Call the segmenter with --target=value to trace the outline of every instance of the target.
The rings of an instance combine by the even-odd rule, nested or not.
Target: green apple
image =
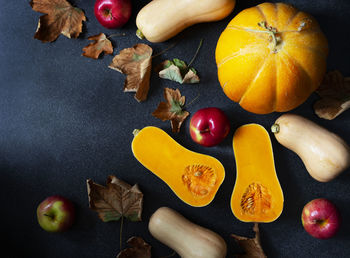
[[[45,230],[49,232],[60,232],[65,231],[73,224],[75,215],[75,210],[74,206],[71,201],[61,196],[55,195],[56,196],[51,196],[42,201],[37,208],[37,218],[40,226]]]

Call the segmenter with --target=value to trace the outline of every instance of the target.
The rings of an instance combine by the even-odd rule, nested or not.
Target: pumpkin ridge
[[[255,81],[263,70],[263,69],[265,66],[267,62],[268,58],[270,58],[271,54],[271,52],[264,60],[262,63],[262,64],[259,70],[257,70],[256,74],[252,80],[249,85],[246,89],[243,95],[241,96],[239,101],[238,102],[240,105],[246,95],[248,94],[249,90]]]
[[[256,7],[263,18],[263,20],[267,22],[267,18],[263,10],[262,11],[262,7],[259,5],[256,6]]]
[[[287,66],[287,65],[285,61],[288,57],[289,62],[290,62],[299,69],[300,74],[305,77],[306,80],[308,80],[308,83],[305,83],[301,86],[306,86],[309,88],[305,88],[301,91],[304,92],[312,92],[313,90],[313,86],[312,81],[310,76],[302,66],[297,61],[297,60],[292,57],[284,50],[280,52],[284,53],[284,57],[279,56],[279,62],[281,63],[280,66]],[[298,106],[305,101],[305,96],[310,96],[307,94],[304,96],[299,96],[294,104],[287,106],[287,109],[290,109],[290,107],[294,108]],[[278,102],[280,100],[276,99],[276,111],[281,112],[285,112],[286,110],[286,106]],[[280,96],[278,94],[278,88],[276,92],[276,96]],[[283,108],[278,108],[278,106],[283,106]],[[301,87],[298,83],[298,89]],[[278,81],[277,79],[276,83],[277,85]]]
[[[307,78],[310,83],[305,84],[308,85],[310,90],[310,92],[312,92],[314,87],[313,86],[312,80],[313,81],[310,75],[307,71],[293,56],[289,55],[289,53],[287,51],[283,50],[283,52],[289,59],[293,61],[293,62],[301,71],[303,73],[307,76]]]
[[[245,55],[253,53],[260,53],[261,51],[256,48],[257,47],[253,48],[251,46],[255,44],[251,44],[247,46],[243,49],[240,49],[240,50],[233,53],[228,56],[227,56],[221,60],[221,62],[217,64],[218,69],[221,65],[223,65],[227,62],[230,61],[236,57],[243,55]],[[247,51],[247,50],[251,50],[252,51]]]
[[[318,55],[324,57],[322,58],[327,59],[327,54],[317,48],[311,47],[311,46],[300,43],[294,43],[293,45],[299,48],[303,49],[307,49]],[[309,35],[311,33],[318,33],[321,31],[317,30],[312,30],[314,31],[308,31]],[[293,33],[298,33],[298,31],[286,31],[282,33],[288,33],[286,32]]]
[[[294,15],[290,17],[287,23],[286,25],[285,23],[284,29],[287,28],[288,28],[288,27],[294,20],[299,14],[300,13],[302,12],[300,11],[296,11]]]
[[[231,80],[227,80],[229,81],[226,81],[222,87],[223,91],[224,90],[226,86]]]
[[[276,110],[277,104],[277,92],[279,87],[278,86],[278,81],[277,79],[279,75],[277,67],[277,58],[275,54],[274,56],[274,68],[276,76],[274,77],[275,79],[275,85],[274,89],[275,87],[274,98],[273,104],[272,107],[273,105],[273,110]]]

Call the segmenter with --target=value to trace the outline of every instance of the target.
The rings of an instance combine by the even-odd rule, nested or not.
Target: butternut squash
[[[213,200],[217,192],[225,177],[225,171],[223,165],[216,159],[210,156],[191,151],[183,147],[174,140],[164,131],[156,127],[148,126],[139,131],[136,131],[135,136],[132,142],[132,151],[136,159],[144,166],[166,183],[181,200],[190,205],[195,207],[199,207],[207,205]]]
[[[171,209],[166,207],[160,207],[151,217],[149,223],[149,230],[153,237],[154,237],[177,252],[182,258],[222,258],[226,257],[227,247],[225,241],[216,233],[191,222],[178,213]]]
[[[141,9],[136,18],[136,23],[139,32],[151,42],[163,42],[174,36],[186,28],[194,24],[198,23],[215,21],[223,19],[231,13],[235,5],[235,0],[177,0],[176,2],[172,0],[154,0]]]
[[[233,192],[231,198],[231,209],[236,218],[244,222],[271,222],[277,219],[280,215],[283,209],[284,197],[275,169],[274,163],[273,152],[270,139],[268,133],[261,125],[255,124],[249,124],[239,127],[235,132],[233,140],[233,146],[236,163],[236,180]]]
[[[296,153],[302,160],[309,174],[315,179],[321,182],[328,182],[336,177],[350,166],[350,149],[345,141],[335,134],[307,119],[297,115],[291,114],[284,114],[277,119],[271,129],[279,143]]]

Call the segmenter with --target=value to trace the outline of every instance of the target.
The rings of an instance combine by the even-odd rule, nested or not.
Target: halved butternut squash
[[[283,209],[284,197],[276,172],[274,164],[273,152],[270,138],[267,131],[261,125],[255,124],[249,124],[239,127],[236,131],[233,138],[233,146],[236,163],[236,180],[233,192],[231,198],[231,209],[236,218],[244,222],[271,222],[277,219],[280,215]]]
[[[190,151],[179,144],[174,140],[164,131],[156,127],[149,126],[135,132],[135,136],[132,142],[132,151],[136,159],[144,166],[166,183],[181,200],[192,206],[199,207],[208,205],[214,198],[225,177],[225,171],[223,165],[216,159],[210,156]]]

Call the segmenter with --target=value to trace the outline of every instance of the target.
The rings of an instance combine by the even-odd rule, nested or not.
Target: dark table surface
[[[78,39],[71,39],[61,36],[53,43],[43,43],[33,38],[40,14],[31,9],[28,1],[10,1],[0,0],[0,170],[1,232],[3,237],[1,253],[11,257],[115,257],[119,250],[119,222],[103,223],[89,207],[85,180],[90,178],[99,183],[104,184],[108,175],[113,174],[131,184],[138,183],[144,195],[143,221],[138,223],[126,222],[124,226],[123,242],[134,235],[143,237],[151,245],[154,257],[165,256],[173,252],[151,236],[147,228],[150,216],[159,207],[168,206],[180,212],[189,219],[220,234],[228,244],[228,257],[241,250],[230,236],[231,233],[253,237],[252,224],[238,221],[231,212],[229,204],[236,174],[232,145],[233,131],[241,125],[249,123],[259,123],[267,129],[280,114],[256,115],[244,110],[225,96],[218,83],[214,52],[219,36],[227,24],[237,13],[262,1],[239,0],[233,13],[221,22],[194,25],[166,43],[150,44],[156,54],[181,39],[175,47],[153,60],[154,64],[175,57],[188,61],[194,53],[200,39],[204,39],[202,49],[193,64],[201,76],[201,83],[197,85],[181,85],[158,78],[153,72],[148,100],[140,104],[135,101],[132,94],[122,93],[124,75],[107,68],[113,57],[109,55],[96,60],[81,56],[82,48],[88,44],[87,37],[102,32],[108,34],[125,32],[128,36],[112,39],[116,54],[122,49],[141,42],[134,34],[136,13],[149,1],[133,1],[133,14],[126,27],[116,30],[104,29],[96,20],[93,13],[94,0],[70,0],[74,4],[83,9],[87,17],[82,33]],[[268,257],[350,257],[350,224],[347,220],[350,215],[350,175],[348,170],[332,182],[320,183],[310,177],[300,159],[296,154],[280,145],[270,133],[274,151],[276,168],[285,198],[283,213],[275,222],[261,225],[262,243]],[[162,128],[183,146],[194,151],[211,155],[219,159],[225,167],[226,177],[213,202],[208,206],[201,208],[190,207],[177,198],[167,185],[142,166],[131,153],[132,130],[152,125]],[[163,97],[163,87],[179,88],[190,102],[200,93],[199,98],[186,109],[192,114],[200,108],[214,106],[223,109],[229,117],[233,129],[223,143],[213,148],[204,148],[194,143],[188,134],[189,118],[185,122],[179,134],[171,133],[169,122],[162,122],[151,115]],[[329,41],[328,70],[339,69],[345,76],[350,74],[350,40],[349,36],[350,18],[350,0],[295,0],[287,2],[315,16]],[[343,218],[343,223],[338,235],[329,240],[314,239],[303,230],[300,217],[303,206],[309,201],[322,196],[333,201],[339,208]],[[55,194],[62,195],[72,200],[78,210],[75,225],[67,232],[60,234],[47,233],[38,226],[36,215],[37,205],[46,197]],[[304,104],[291,112],[308,118],[336,133],[349,142],[350,111],[331,121],[322,120],[314,114],[312,106],[319,96],[313,94]]]

